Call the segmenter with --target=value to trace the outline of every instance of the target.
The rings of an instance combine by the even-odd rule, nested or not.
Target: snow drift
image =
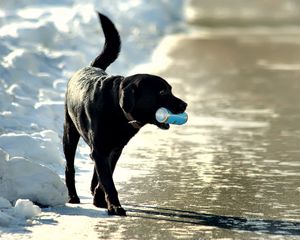
[[[0,196],[12,202],[13,202],[21,198],[28,199],[41,205],[50,206],[54,206],[63,204],[67,201],[66,189],[64,184],[58,175],[48,168],[21,157],[14,157],[10,159],[1,157],[0,160],[0,174],[1,178],[0,185]]]

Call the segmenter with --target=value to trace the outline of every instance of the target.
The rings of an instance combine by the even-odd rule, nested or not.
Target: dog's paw
[[[68,203],[75,204],[79,204],[80,202],[80,200],[78,196],[73,196],[69,198]]]
[[[108,208],[108,215],[115,215],[122,216],[126,216],[126,211],[120,206],[110,206],[110,208]]]
[[[99,188],[96,188],[94,192],[93,205],[99,208],[106,208],[108,207],[107,203],[105,199],[105,195],[103,191]]]
[[[94,197],[93,204],[94,206],[100,208],[107,208],[107,206],[108,206],[106,201],[103,199],[95,199]]]

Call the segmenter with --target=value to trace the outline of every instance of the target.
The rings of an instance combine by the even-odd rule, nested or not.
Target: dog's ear
[[[126,113],[130,113],[133,109],[135,104],[135,97],[136,85],[132,84],[129,84],[129,85],[122,89],[121,90],[119,102],[120,106]]]

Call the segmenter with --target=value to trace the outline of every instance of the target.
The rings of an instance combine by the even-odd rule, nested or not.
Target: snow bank
[[[57,133],[51,130],[44,130],[44,131],[32,133],[9,133],[0,135],[0,222],[0,226],[9,226],[16,223],[25,222],[21,219],[35,217],[41,210],[31,202],[46,206],[52,206],[63,205],[67,200],[67,191],[64,183],[57,173],[61,172],[63,168],[63,160],[60,149],[61,141]],[[16,201],[15,207],[10,206]],[[31,199],[25,201],[19,199]]]
[[[61,139],[59,138],[57,133],[51,130],[47,130],[43,131],[30,134],[24,133],[12,133],[2,134],[0,137],[0,146],[5,152],[9,154],[10,158],[15,157],[21,156],[28,159],[32,162],[46,166],[54,170],[59,168],[63,169],[64,162],[63,157],[61,150]]]
[[[7,153],[0,149],[0,226],[5,227],[17,224],[24,224],[26,219],[31,218],[38,215],[41,211],[39,207],[33,204],[33,202],[43,205],[52,206],[61,205],[65,203],[67,199],[66,188],[60,177],[54,172],[48,168],[37,163],[35,163],[22,157],[12,157],[11,159]],[[24,147],[24,149],[30,152],[30,146],[26,146],[17,141],[17,143]],[[11,204],[15,202],[15,206],[13,208]],[[40,157],[44,156],[40,152]],[[13,146],[16,146],[12,143]]]
[[[58,175],[48,168],[21,157],[16,157],[10,158],[2,152],[2,158],[0,155],[0,174],[1,178],[0,185],[0,196],[12,202],[13,202],[21,198],[25,198],[42,205],[51,206],[61,205],[65,203],[67,199],[66,188],[64,184]]]

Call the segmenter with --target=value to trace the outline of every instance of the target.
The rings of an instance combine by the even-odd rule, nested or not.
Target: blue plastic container
[[[170,111],[167,109],[162,107],[157,110],[155,116],[157,121],[161,123],[166,123],[178,125],[182,125],[186,123],[188,119],[188,117],[187,113],[174,114]]]

